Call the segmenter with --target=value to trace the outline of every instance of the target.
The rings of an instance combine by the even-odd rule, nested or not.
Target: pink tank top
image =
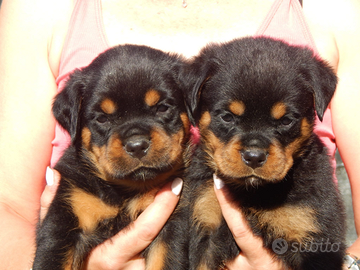
[[[68,76],[74,69],[86,66],[98,55],[110,47],[105,33],[102,16],[101,5],[101,0],[77,0],[71,19],[60,62],[59,75],[56,81],[58,86],[58,91],[62,90]],[[273,5],[267,16],[255,35],[256,36],[267,36],[283,40],[293,45],[307,46],[313,50],[315,54],[318,54],[314,41],[306,23],[302,9],[298,0],[275,0]],[[328,148],[335,169],[335,140],[332,128],[330,109],[325,112],[323,122],[317,121],[315,130]],[[57,124],[53,143],[53,152],[50,166],[54,166],[64,151],[70,144],[70,135]]]

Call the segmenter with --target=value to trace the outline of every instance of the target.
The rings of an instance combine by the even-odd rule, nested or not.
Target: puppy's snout
[[[133,136],[127,140],[124,146],[126,152],[132,157],[140,159],[146,155],[150,147],[150,141],[147,137],[143,136]]]
[[[242,158],[245,164],[250,167],[254,169],[260,167],[261,167],[265,164],[267,159],[267,155],[265,151],[260,149],[250,149],[242,152],[241,151]]]

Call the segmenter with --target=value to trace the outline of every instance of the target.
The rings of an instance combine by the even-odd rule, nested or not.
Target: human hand
[[[135,221],[116,235],[98,246],[92,250],[87,260],[85,269],[89,270],[124,269],[145,269],[145,260],[139,255],[154,239],[160,231],[174,210],[179,198],[178,196],[182,190],[182,179],[175,179],[173,182],[166,185],[156,194],[155,199]],[[41,198],[41,209],[40,218],[44,218],[58,187],[60,176],[58,172],[48,169],[47,174],[47,182],[53,185],[47,185]]]
[[[228,198],[227,189],[224,185],[223,181],[214,174],[215,193],[219,202],[223,215],[232,234],[237,244],[241,251],[240,254],[232,261],[225,264],[229,270],[241,269],[244,270],[260,270],[264,269],[271,270],[280,270],[285,268],[281,261],[277,260],[269,251],[264,248],[262,239],[254,235],[243,214],[238,208],[232,204]]]

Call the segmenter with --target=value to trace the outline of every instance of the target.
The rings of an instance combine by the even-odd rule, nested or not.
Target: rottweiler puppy
[[[193,157],[187,175],[190,186],[190,270],[217,270],[240,252],[223,217],[213,189],[213,174],[222,179],[233,202],[244,214],[253,232],[263,239],[264,246],[290,269],[332,269],[340,270],[343,262],[345,226],[344,208],[333,179],[333,172],[326,149],[313,130],[316,113],[321,120],[335,90],[337,79],[330,67],[307,49],[293,46],[266,37],[254,38],[249,37],[222,44],[215,44],[205,47],[190,67],[189,78],[198,78],[189,97],[191,121],[199,125],[201,142]]]
[[[71,144],[55,167],[61,174],[60,186],[47,214],[38,229],[36,242],[37,247],[33,270],[82,269],[85,260],[92,249],[130,224],[152,202],[157,191],[166,183],[182,176],[187,154],[190,123],[185,109],[183,85],[179,74],[185,62],[179,55],[170,54],[144,46],[126,45],[112,48],[101,54],[88,66],[73,73],[62,92],[57,95],[53,105],[53,114],[62,127],[71,135]],[[186,269],[187,255],[184,249],[182,233],[186,227],[175,220],[183,220],[181,210],[175,210],[169,221],[158,236],[143,254],[146,259],[146,269]]]

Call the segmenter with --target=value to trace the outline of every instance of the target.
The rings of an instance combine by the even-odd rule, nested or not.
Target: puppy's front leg
[[[65,205],[58,200],[55,199],[46,217],[38,229],[36,242],[37,246],[33,267],[32,270],[49,270],[47,269],[57,270],[74,269],[72,268],[74,257],[74,250],[75,244],[79,236],[79,230],[76,230],[76,219]],[[56,211],[56,215],[52,214]]]
[[[181,198],[178,206],[155,240],[152,243],[145,251],[144,254],[146,261],[146,270],[189,270],[188,257],[189,235],[188,218],[188,210],[187,205]]]
[[[228,260],[234,257],[238,254],[238,248],[226,223],[222,216],[221,210],[213,188],[213,180],[210,179],[198,186],[195,190],[194,200],[191,204],[191,220],[192,220],[190,232],[190,270],[217,270]]]

